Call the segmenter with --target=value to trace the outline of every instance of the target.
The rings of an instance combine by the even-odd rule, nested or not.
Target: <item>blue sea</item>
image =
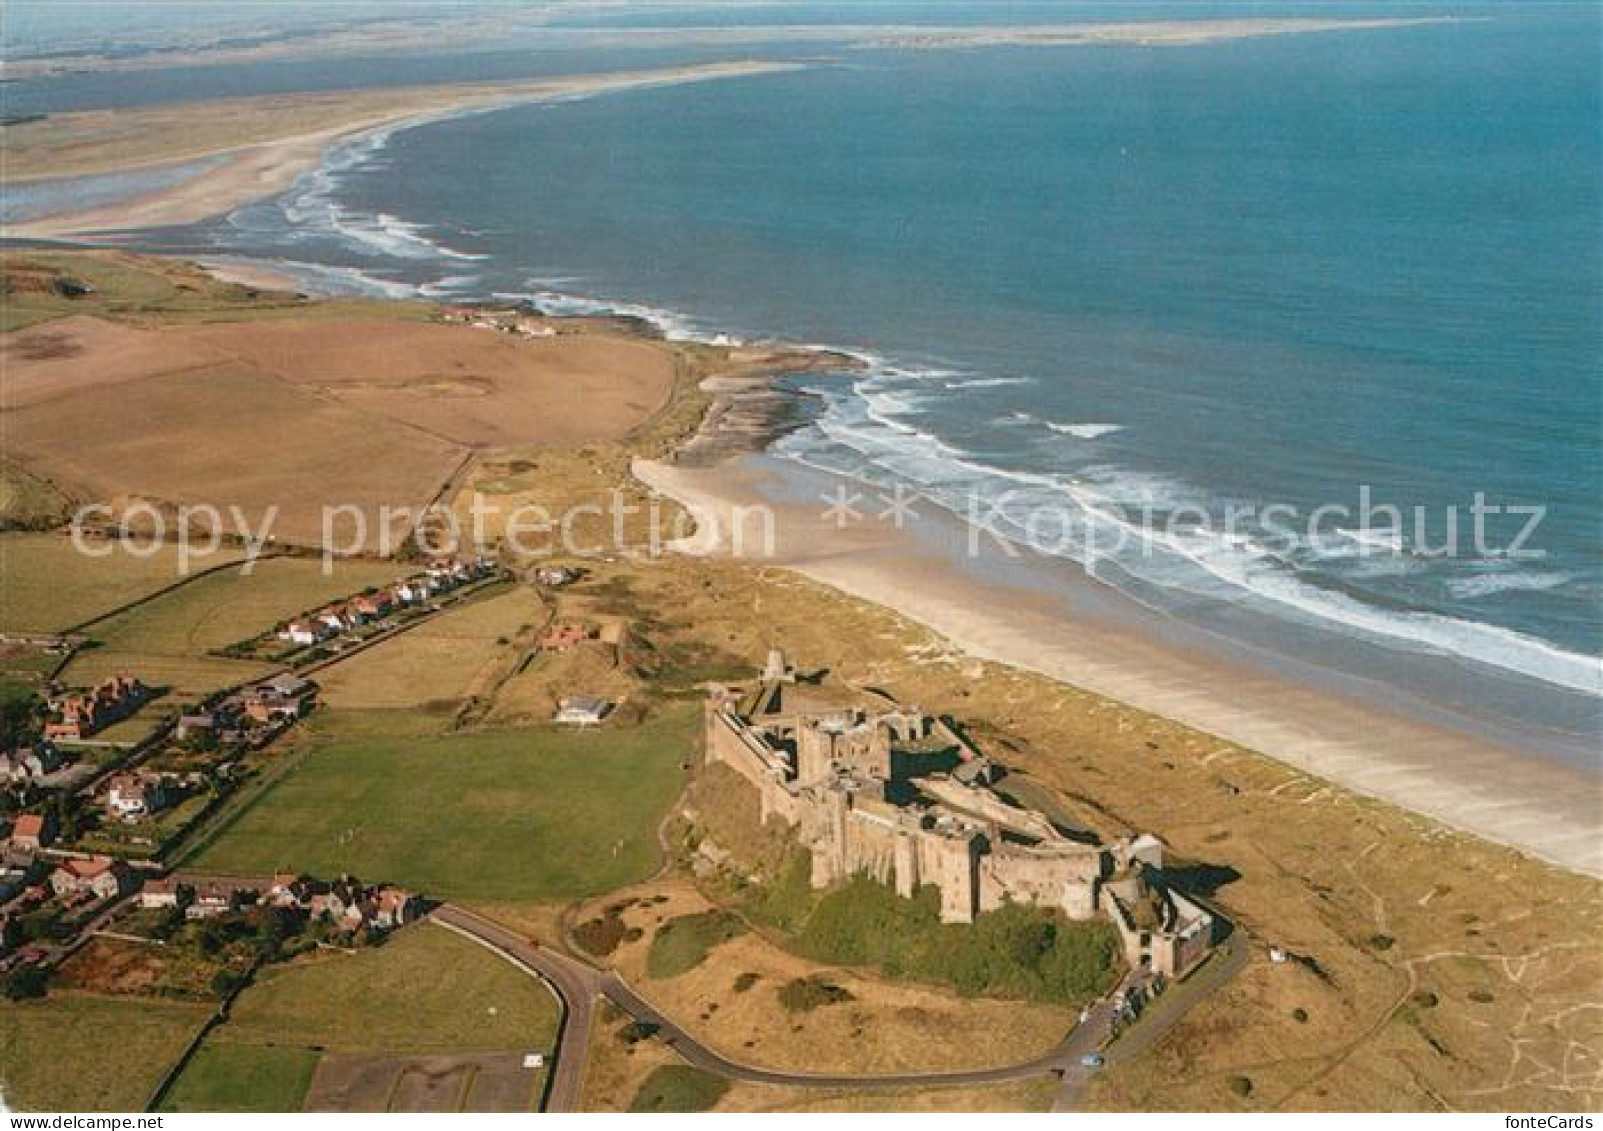
[[[674,334],[780,338],[852,350],[870,363],[865,373],[796,379],[813,404],[806,425],[777,443],[774,456],[878,485],[906,484],[923,500],[993,527],[1107,583],[1155,613],[1301,664],[1329,663],[1418,686],[1426,700],[1586,734],[1596,729],[1603,630],[1603,202],[1598,9],[1504,5],[1461,10],[1479,18],[1414,28],[1266,38],[1184,48],[787,51],[819,60],[803,71],[474,114],[352,142],[283,197],[167,238],[170,246],[296,262],[331,287],[451,299],[524,298],[554,309],[645,313]],[[942,8],[942,23],[995,12]]]

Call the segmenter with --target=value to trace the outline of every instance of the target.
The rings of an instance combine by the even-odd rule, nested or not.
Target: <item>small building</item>
[[[177,724],[176,737],[181,741],[206,738],[214,734],[217,728],[217,718],[213,712],[196,712],[181,715]]]
[[[592,696],[573,696],[560,699],[559,708],[553,719],[559,724],[580,726],[600,724],[614,708],[612,702],[604,698]]]
[[[535,584],[549,588],[561,588],[574,583],[582,577],[582,572],[577,568],[566,566],[542,566],[533,571],[531,579]]]
[[[278,634],[279,638],[301,646],[310,646],[318,643],[332,634],[328,628],[319,621],[312,619],[298,619],[288,623]]]
[[[48,814],[22,814],[17,817],[10,833],[9,844],[12,848],[26,850],[37,850],[48,846],[54,839],[55,834],[54,821]]]
[[[176,877],[168,876],[148,880],[143,884],[138,897],[139,906],[144,909],[159,909],[172,908],[178,905],[180,884]]]
[[[571,622],[554,624],[542,639],[541,647],[550,651],[563,652],[595,638],[597,634],[595,629],[587,625]]]

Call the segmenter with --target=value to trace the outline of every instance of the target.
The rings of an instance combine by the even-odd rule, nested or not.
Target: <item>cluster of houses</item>
[[[446,321],[460,323],[479,329],[490,330],[526,338],[541,338],[555,336],[554,328],[542,321],[516,311],[504,312],[482,311],[469,309],[457,314],[448,313],[444,316]]]
[[[120,674],[106,680],[88,691],[55,695],[47,702],[51,717],[45,725],[44,737],[51,740],[78,741],[89,737],[131,714],[150,698],[151,690],[133,676]]]
[[[387,930],[402,926],[421,916],[426,909],[419,895],[392,885],[365,885],[350,876],[336,881],[323,881],[290,874],[275,875],[268,880],[194,876],[178,873],[147,881],[139,891],[138,904],[145,909],[181,908],[188,920],[211,918],[248,906],[259,905],[302,912],[311,920],[325,922],[342,933],[353,933],[364,928]]]
[[[186,712],[179,717],[175,733],[180,741],[192,742],[204,738],[214,738],[220,741],[245,741],[251,739],[253,727],[282,728],[307,715],[315,704],[318,684],[303,677],[286,672],[240,690],[205,709]]]
[[[419,606],[436,597],[493,574],[497,567],[493,558],[482,556],[471,559],[438,559],[429,563],[425,571],[373,592],[360,594],[309,613],[288,622],[277,633],[277,638],[299,646],[315,645],[367,624],[374,623],[404,609]]]
[[[67,768],[68,762],[57,747],[49,741],[40,740],[11,750],[0,750],[0,781],[14,785],[38,784],[47,777]]]

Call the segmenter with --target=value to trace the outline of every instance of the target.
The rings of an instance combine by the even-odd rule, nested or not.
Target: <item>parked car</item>
[[[1105,1063],[1104,1057],[1099,1053],[1094,1052],[1086,1054],[1081,1057],[1079,1062],[1082,1067],[1094,1069],[1103,1067]]]

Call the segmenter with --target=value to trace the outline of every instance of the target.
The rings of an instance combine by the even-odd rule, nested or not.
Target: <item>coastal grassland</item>
[[[660,980],[675,977],[700,965],[716,946],[742,934],[746,928],[739,919],[720,909],[696,914],[681,916],[664,923],[653,935],[647,959],[647,968],[652,978]]]
[[[705,938],[711,952],[701,961],[653,970],[651,954],[666,945],[677,953],[679,942],[658,943],[665,927],[671,939],[687,921],[719,923],[726,914],[677,872],[595,900],[578,909],[572,921],[581,923],[614,908],[624,927],[607,959],[641,994],[710,1046],[747,1063],[805,1071],[880,1073],[987,1067],[1027,1060],[1052,1048],[1073,1025],[1073,1012],[1062,1005],[979,996],[964,998],[948,988],[887,978],[874,971],[817,961],[782,947],[763,931],[719,932]],[[814,1008],[798,1012],[785,1007],[785,987],[808,981],[833,987]]]
[[[538,594],[524,585],[499,594],[454,607],[422,624],[319,672],[323,703],[334,709],[413,709],[430,712],[454,712],[469,699],[491,695],[532,645],[531,632],[549,616]]]
[[[1233,744],[1049,679],[964,655],[934,633],[897,615],[781,570],[717,561],[670,561],[626,566],[619,601],[660,651],[697,645],[756,668],[776,642],[799,663],[959,719],[982,748],[1079,824],[1107,837],[1148,829],[1164,837],[1170,880],[1213,902],[1254,941],[1253,958],[1244,972],[1198,1006],[1148,1053],[1099,1075],[1090,1094],[1094,1106],[1121,1111],[1181,1107],[1250,1111],[1305,1105],[1381,1111],[1401,1104],[1457,1108],[1597,1107],[1603,1099],[1592,1065],[1603,1061],[1597,1011],[1576,1006],[1595,1000],[1603,966],[1595,941],[1603,921],[1603,885],[1340,788]],[[721,946],[718,961],[650,990],[664,996],[713,967],[734,973],[749,936]],[[750,1001],[726,983],[674,1002],[690,1010],[707,1001]],[[1276,966],[1264,957],[1268,945],[1286,946],[1301,960]],[[736,1007],[717,1013],[718,1028],[738,1035]],[[1231,1088],[1235,1075],[1253,1081],[1246,1097]],[[850,1006],[831,1006],[807,1016],[824,1017]],[[1476,984],[1456,980],[1473,969]]]
[[[557,1002],[544,984],[470,941],[426,922],[399,930],[381,945],[351,953],[325,952],[317,958],[266,968],[235,1002],[227,1022],[208,1035],[205,1046],[290,1047],[332,1053],[388,1053],[396,1055],[550,1050],[560,1017]]]
[[[673,391],[652,413],[640,415],[627,433],[595,437],[580,445],[508,448],[483,456],[468,473],[452,505],[462,524],[472,523],[475,504],[488,515],[483,527],[490,538],[503,538],[513,517],[525,525],[519,539],[533,557],[564,550],[555,528],[549,535],[528,528],[532,516],[548,515],[553,526],[563,521],[566,545],[586,554],[668,541],[691,533],[694,525],[677,503],[653,494],[629,473],[636,458],[662,458],[694,434],[715,400],[710,388],[727,381],[759,382],[763,375],[851,364],[844,358],[780,347],[728,347],[675,342]]]
[[[0,458],[0,529],[44,530],[59,526],[70,518],[72,511],[72,499],[48,480],[32,474],[18,466]]]
[[[43,999],[19,1003],[0,1003],[0,1064],[4,1064],[0,1090],[7,1105],[14,1110],[133,1112],[142,1109],[156,1085],[213,1010],[213,1006],[179,1001],[55,992]]]
[[[83,315],[135,323],[170,323],[273,318],[375,317],[396,320],[434,317],[432,304],[356,299],[307,300],[292,293],[259,289],[221,281],[202,269],[182,262],[113,251],[54,251],[13,249],[0,252],[0,332],[17,330],[66,316]],[[72,284],[82,284],[88,290],[80,294]]]
[[[204,1044],[185,1067],[157,1110],[176,1112],[293,1112],[300,1111],[320,1054],[310,1048],[248,1044],[211,1040]]]
[[[658,865],[657,827],[682,788],[682,764],[695,756],[700,712],[692,705],[669,703],[631,727],[610,726],[579,732],[542,728],[444,734],[440,718],[417,712],[328,712],[314,719],[318,747],[201,853],[194,865],[201,870],[245,874],[292,870],[328,875],[347,873],[405,884],[435,899],[515,903],[575,898],[603,892],[649,875]]]
[[[132,496],[214,507],[229,515],[236,506],[254,530],[275,514],[271,533],[283,544],[319,544],[325,506],[351,507],[365,516],[367,541],[356,540],[351,512],[337,511],[336,546],[344,550],[378,546],[384,507],[425,506],[464,458],[460,447],[393,421],[368,414],[267,376],[251,365],[229,361],[131,380],[22,405],[7,412],[13,458],[35,472],[75,486],[85,496],[108,499]]]
[[[181,581],[178,547],[161,543],[148,558],[121,552],[113,543],[87,543],[101,557],[80,553],[68,536],[52,533],[0,533],[0,630],[37,632],[58,631],[104,615],[129,602],[138,600]],[[228,546],[208,556],[197,547],[190,563],[195,570],[240,560],[240,551]]]

